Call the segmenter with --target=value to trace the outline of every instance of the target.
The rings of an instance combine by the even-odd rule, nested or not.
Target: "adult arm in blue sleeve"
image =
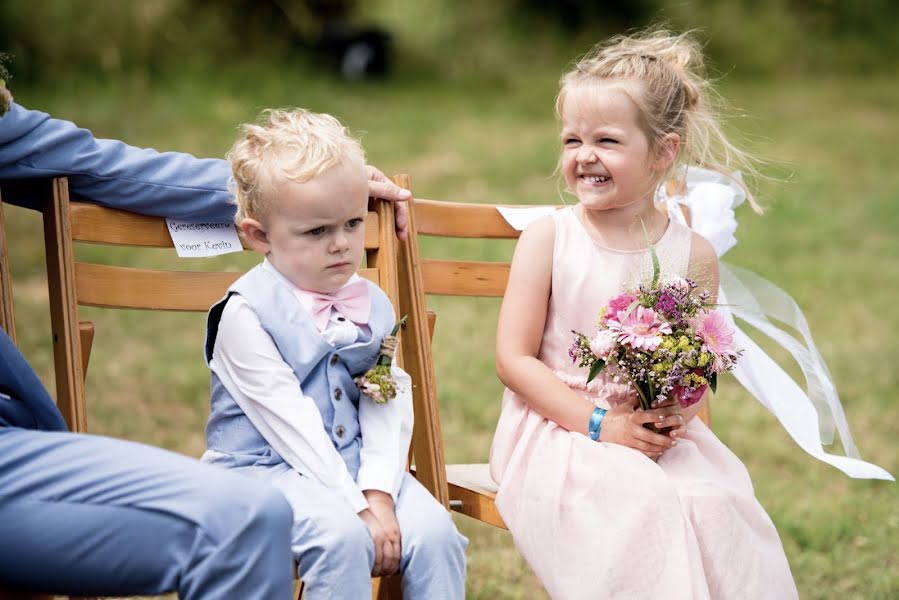
[[[193,220],[230,220],[236,211],[226,186],[231,172],[226,161],[219,159],[199,159],[188,154],[137,148],[116,140],[98,139],[89,131],[67,121],[53,118],[47,114],[12,103],[9,112],[0,119],[0,180],[26,179],[68,176],[70,193],[73,197],[137,213]],[[28,204],[29,200],[12,198],[12,202],[31,208],[39,208]]]

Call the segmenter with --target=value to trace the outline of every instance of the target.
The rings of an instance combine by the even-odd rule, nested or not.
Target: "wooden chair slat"
[[[423,199],[415,199],[416,218],[418,222],[418,234],[425,235],[466,238],[517,239],[520,233],[505,220],[497,209],[497,205],[489,204],[459,203],[438,201]]]
[[[77,262],[75,266],[76,296],[79,304],[98,307],[115,308],[204,312],[224,296],[226,291],[243,273],[237,272],[167,271]],[[359,274],[376,284],[380,282],[378,270],[373,268],[360,269]]]
[[[456,296],[469,296],[500,297],[504,294],[510,269],[510,263],[471,261],[462,261],[435,259],[421,259],[422,276],[425,294]]]
[[[58,407],[70,430],[74,432],[87,432],[87,413],[84,388],[84,378],[80,368],[84,363],[80,338],[75,287],[74,250],[71,238],[70,205],[66,178],[56,178],[51,181],[42,204],[45,248],[50,306],[57,402]]]
[[[238,272],[199,272],[163,271],[87,263],[75,263],[76,293],[79,304],[99,307],[183,311],[206,311],[223,296],[228,287],[243,274]]]
[[[173,248],[173,243],[165,219],[137,214],[88,203],[71,203],[72,239],[81,242],[129,246],[167,248]],[[377,248],[380,243],[378,236],[379,225],[377,213],[369,212],[365,224],[365,248],[370,249]],[[242,239],[243,248],[247,248],[246,242]]]
[[[436,384],[433,366],[433,358],[430,354],[431,343],[421,269],[418,261],[420,256],[416,234],[416,212],[410,207],[408,218],[409,237],[405,242],[398,245],[395,259],[398,265],[399,287],[399,311],[408,318],[402,333],[401,353],[403,358],[403,366],[410,376],[413,383],[413,407],[415,418],[412,436],[412,449],[416,466],[416,477],[443,506],[450,507],[446,480],[444,452],[439,417],[439,407],[436,402]],[[397,176],[396,183],[407,189],[411,189],[408,176]]]

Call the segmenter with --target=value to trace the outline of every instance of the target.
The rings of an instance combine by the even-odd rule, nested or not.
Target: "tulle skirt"
[[[491,474],[499,485],[496,504],[518,548],[554,600],[611,598],[634,599],[782,599],[799,598],[776,528],[755,497],[748,473],[738,458],[697,418],[689,423],[686,436],[656,462],[633,450],[619,445],[593,442],[585,435],[569,432],[531,410],[513,393],[507,390],[490,457]]]

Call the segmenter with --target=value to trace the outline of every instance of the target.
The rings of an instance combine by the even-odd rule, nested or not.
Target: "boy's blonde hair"
[[[365,163],[364,151],[359,141],[333,116],[297,108],[293,109],[271,109],[263,111],[256,123],[242,125],[239,138],[227,154],[233,173],[233,191],[237,205],[235,220],[239,224],[245,217],[258,218],[265,213],[267,195],[286,181],[307,182],[336,165],[348,162],[358,162],[361,173]]]
[[[719,100],[705,74],[702,47],[687,33],[675,35],[661,28],[653,28],[636,34],[617,36],[597,45],[561,78],[555,109],[560,120],[567,92],[577,85],[618,83],[636,106],[641,126],[654,152],[658,152],[665,135],[671,133],[679,134],[681,145],[671,171],[664,176],[684,178],[688,164],[717,170],[730,178],[736,169],[750,175],[757,175],[756,159],[730,142],[723,130],[717,104]],[[757,212],[761,212],[750,191],[739,178],[734,180],[745,189],[750,203]]]

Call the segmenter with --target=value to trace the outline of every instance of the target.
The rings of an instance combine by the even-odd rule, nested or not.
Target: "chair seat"
[[[446,466],[446,472],[451,508],[456,511],[500,528],[506,529],[505,524],[498,512],[494,502],[498,487],[489,474],[489,464],[455,464]]]

